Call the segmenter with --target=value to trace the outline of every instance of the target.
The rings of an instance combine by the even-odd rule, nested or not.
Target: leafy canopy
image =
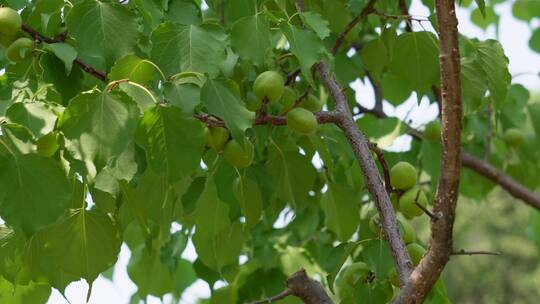
[[[52,287],[63,292],[69,283],[84,278],[89,284],[115,264],[122,242],[127,244],[132,253],[127,272],[138,289],[131,303],[153,296],[173,295],[177,300],[196,279],[203,279],[213,290],[215,281],[224,280],[228,284],[213,291],[210,303],[244,303],[282,292],[285,278],[303,266],[310,275],[319,274],[325,287],[331,291],[342,265],[362,261],[371,273],[331,297],[374,303],[388,302],[399,288],[391,286],[393,263],[389,249],[376,228],[369,230],[369,220],[377,212],[363,183],[362,173],[348,141],[336,125],[315,123],[308,112],[309,132],[295,132],[284,125],[290,107],[303,107],[302,111],[333,110],[334,101],[312,68],[320,60],[328,61],[342,87],[359,78],[373,83],[381,99],[396,107],[414,94],[435,104],[439,84],[438,36],[427,30],[406,31],[404,19],[388,17],[402,15],[397,1],[376,1],[371,11],[347,34],[334,55],[331,50],[346,26],[366,8],[368,0],[305,0],[307,11],[299,13],[293,1],[253,0],[196,0],[142,1],[50,0],[22,1],[0,0],[0,4],[17,10],[28,28],[2,35],[0,55],[0,216],[6,223],[0,226],[0,303],[45,303]],[[529,101],[529,93],[523,86],[511,83],[507,58],[499,41],[460,37],[464,110],[463,147],[472,154],[483,155],[486,135],[492,136],[490,161],[530,188],[538,188],[539,170],[540,105]],[[399,195],[411,187],[431,204],[439,176],[439,140],[413,141],[409,150],[384,153],[390,167],[403,160],[418,168],[419,180],[396,192],[395,207],[399,212]],[[407,121],[364,114],[355,116],[356,123],[371,141],[385,149],[407,132]],[[276,71],[286,82],[285,94],[276,101],[259,100],[252,90],[256,77],[266,71]],[[495,185],[465,169],[460,194],[481,202]],[[472,20],[482,28],[499,22],[493,7],[501,1],[460,1],[461,5],[473,9]],[[225,127],[222,140],[234,140],[234,156],[223,158],[223,144],[204,147],[208,127]],[[512,4],[515,17],[528,23],[540,16],[537,2],[520,0]],[[427,303],[449,303],[442,280],[429,295]],[[522,129],[523,142],[509,146],[502,136],[507,129]],[[414,221],[427,223],[428,219],[408,198],[406,216],[421,215]],[[199,257],[193,263],[181,257],[190,239]],[[37,39],[33,45],[10,51],[9,46],[18,38]],[[540,51],[540,35],[536,29],[530,41],[531,49]],[[434,18],[433,1],[423,1],[430,14]],[[172,223],[181,225],[180,231],[171,232]],[[227,159],[242,159],[238,168]],[[426,245],[427,240],[417,239],[415,246]],[[281,215],[290,215],[291,221],[283,223]],[[351,93],[350,108],[357,113]],[[494,110],[486,117],[486,108]]]

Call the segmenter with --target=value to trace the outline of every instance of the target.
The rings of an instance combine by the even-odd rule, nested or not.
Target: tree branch
[[[441,99],[442,110],[441,117],[442,125],[441,174],[434,206],[433,213],[441,216],[435,221],[431,220],[431,237],[428,251],[410,277],[409,281],[400,291],[393,303],[422,303],[437,280],[449,259],[452,250],[452,240],[455,211],[459,189],[459,185],[461,162],[461,121],[462,117],[461,100],[460,57],[459,58],[457,19],[455,13],[454,0],[436,0],[436,9],[440,41],[440,54],[439,59],[441,78]]]
[[[513,196],[521,200],[530,206],[540,211],[540,195],[533,192],[516,181],[499,169],[491,165],[483,160],[462,150],[461,154],[462,164],[466,167],[471,169],[495,183],[499,185]]]
[[[369,142],[369,146],[370,150],[374,152],[376,154],[380,164],[383,170],[383,174],[385,183],[385,188],[388,194],[392,193],[392,188],[390,180],[389,168],[387,163],[384,157],[384,152],[380,149],[376,143]]]
[[[294,294],[292,290],[287,288],[287,289],[280,293],[280,294],[267,298],[263,300],[252,302],[249,304],[270,304],[270,303],[278,301],[287,297]]]
[[[29,34],[36,40],[47,43],[54,43],[63,42],[66,38],[67,33],[63,33],[58,36],[54,38],[47,37],[36,31],[30,27],[26,24],[21,25],[21,29]],[[78,58],[73,61],[77,65],[83,70],[93,76],[104,82],[107,82],[107,77],[106,73],[97,70],[91,66],[83,62],[81,59]]]
[[[368,4],[364,8],[359,15],[351,20],[342,32],[341,32],[336,40],[335,44],[331,51],[331,52],[334,56],[338,52],[340,47],[345,39],[348,33],[363,19],[369,14],[374,11],[374,7],[376,3],[376,0],[370,0]]]
[[[318,68],[322,81],[330,92],[335,102],[335,109],[339,116],[336,123],[342,130],[346,136],[353,150],[363,172],[365,183],[375,202],[381,219],[381,223],[392,254],[394,258],[401,283],[405,285],[412,270],[412,263],[398,228],[395,212],[389,198],[389,194],[386,191],[374,161],[371,155],[369,145],[367,140],[354,121],[348,105],[347,98],[344,94],[334,75],[330,73],[329,67],[326,62],[322,61],[318,64]]]
[[[498,252],[482,251],[466,251],[462,249],[461,250],[452,252],[451,255],[454,256],[465,255],[469,256],[478,255],[492,255],[497,256],[502,254]]]

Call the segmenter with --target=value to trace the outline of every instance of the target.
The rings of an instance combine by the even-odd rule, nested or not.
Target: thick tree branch
[[[370,149],[375,153],[383,170],[383,174],[385,183],[385,189],[389,195],[392,191],[392,185],[391,187],[389,168],[387,163],[384,157],[384,152],[377,145],[377,144],[370,142],[369,145]]]
[[[288,296],[293,295],[301,299],[305,304],[333,304],[333,302],[326,292],[323,286],[319,282],[308,277],[305,269],[301,269],[288,278],[286,283],[287,287],[284,291],[277,295],[266,299],[250,303],[251,304],[265,304],[274,302],[282,299]]]
[[[452,240],[455,211],[459,190],[459,185],[461,162],[461,121],[462,117],[461,100],[460,57],[459,57],[457,21],[455,11],[454,0],[436,0],[436,10],[439,30],[440,44],[440,54],[439,59],[441,74],[441,99],[442,110],[441,117],[442,125],[441,174],[433,211],[438,217],[437,221],[431,220],[431,232],[430,245],[428,251],[410,277],[409,281],[402,289],[393,303],[422,303],[442,272],[452,252]]]
[[[362,169],[366,185],[374,200],[380,215],[382,227],[384,232],[396,264],[401,284],[406,283],[412,270],[412,264],[401,235],[399,233],[395,212],[389,198],[371,154],[368,142],[354,121],[348,105],[347,98],[344,94],[334,75],[330,73],[329,67],[326,62],[322,61],[317,65],[322,81],[330,92],[335,102],[335,107],[336,111],[339,115],[336,124],[342,129],[348,140]]]
[[[502,171],[481,159],[466,152],[462,151],[461,156],[463,165],[471,169],[487,178],[493,182],[499,185],[513,196],[521,200],[530,206],[540,211],[540,195],[533,192],[507,175]]]

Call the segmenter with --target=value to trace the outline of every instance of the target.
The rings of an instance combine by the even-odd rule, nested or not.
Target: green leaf
[[[150,251],[145,248],[141,248],[134,252],[127,267],[128,273],[131,280],[137,285],[138,289],[137,294],[144,298],[148,295],[152,295],[157,297],[161,297],[174,290],[174,273],[165,265],[161,262],[159,253],[154,250]]]
[[[73,155],[77,159],[85,162],[87,166],[91,170],[90,174],[94,175],[113,157],[120,155],[132,140],[136,126],[136,122],[139,112],[134,102],[122,91],[100,92],[94,91],[82,93],[72,100],[60,119],[58,126],[63,132],[66,139],[66,147]]]
[[[288,24],[281,26],[281,28],[289,43],[291,52],[295,55],[299,62],[302,73],[309,83],[313,86],[313,81],[311,71],[311,67],[320,60],[321,56],[325,51],[325,49],[319,37],[313,32]]]
[[[193,118],[184,114],[180,109],[174,106],[158,105],[145,112],[144,116],[140,122],[137,134],[138,141],[146,151],[147,159],[154,171],[165,174],[170,182],[174,182],[190,174],[198,168],[203,151],[204,145],[204,132],[202,124]]]
[[[328,184],[328,190],[323,195],[321,199],[322,208],[325,214],[325,224],[328,229],[335,233],[338,240],[344,242],[350,239],[350,238],[357,229],[360,222],[359,207],[358,203],[359,199],[357,192],[345,185],[337,184]]]
[[[200,12],[198,8],[195,3],[189,0],[177,0],[173,1],[170,1],[168,5],[168,9],[165,15],[168,20],[178,23],[186,25],[192,24],[197,25],[201,24],[201,19]]]
[[[225,42],[228,38],[217,26],[204,25],[200,26],[194,25],[181,25],[168,22],[159,25],[153,33],[151,38],[153,45],[151,52],[151,58],[162,70],[167,77],[179,72],[191,72],[208,73],[212,78],[218,75],[221,62],[225,60],[226,56],[225,49]]]
[[[231,30],[231,45],[241,58],[252,61],[256,65],[261,67],[264,63],[266,51],[271,48],[271,34],[269,25],[265,18],[260,14],[255,14],[255,15],[242,18],[235,22]]]
[[[80,56],[91,58],[100,58],[109,66],[113,64],[116,60],[126,54],[133,52],[137,43],[138,35],[136,16],[124,5],[112,2],[105,2],[90,0],[85,0],[79,2],[72,7],[66,17],[66,22],[69,33],[77,42],[77,50]]]
[[[495,12],[492,6],[485,8],[484,10],[476,9],[471,13],[471,21],[476,25],[481,28],[485,30],[491,25],[497,25],[497,24],[499,20],[499,17]]]
[[[17,275],[20,273],[23,266],[23,258],[26,240],[23,234],[4,225],[0,225],[0,255],[2,258],[0,261],[0,276],[2,276],[13,283],[17,281]]]
[[[201,92],[201,87],[197,82],[192,81],[188,78],[184,78],[180,79],[176,79],[170,82],[164,83],[164,96],[167,101],[172,104],[180,108],[185,114],[192,115],[194,112],[196,107],[200,104],[201,100],[200,96]]]
[[[241,224],[237,222],[231,225],[228,215],[229,211],[229,207],[218,198],[215,183],[212,179],[207,180],[205,189],[197,202],[197,208],[195,212],[196,231],[192,239],[196,249],[198,256],[205,265],[215,270],[220,271],[223,267],[233,263],[237,263],[244,241],[244,237]]]
[[[31,282],[29,285],[12,285],[11,283],[1,276],[0,277],[0,303],[18,304],[39,303],[46,303],[51,293],[51,288],[47,285],[39,285],[36,283]]]
[[[406,132],[406,128],[400,120],[394,117],[389,118],[379,119],[374,116],[370,114],[366,114],[361,118],[356,121],[358,126],[366,135],[369,139],[375,142],[382,148],[384,148],[392,145],[395,139]]]
[[[282,201],[290,203],[294,206],[299,206],[307,201],[308,193],[312,189],[316,176],[316,171],[311,162],[308,158],[294,151],[283,151],[277,148],[271,154],[267,164],[269,172],[277,179],[277,186],[276,193]]]
[[[361,57],[364,65],[375,79],[378,83],[380,80],[381,74],[390,62],[389,55],[385,43],[381,39],[377,38],[366,43],[362,48],[360,52]]]
[[[538,103],[532,103],[527,106],[531,119],[533,123],[532,124],[534,128],[537,138],[540,138],[540,103],[536,102]]]
[[[485,1],[483,0],[475,0],[476,3],[482,15],[482,16],[486,17],[485,5]]]
[[[433,33],[425,31],[410,32],[399,35],[395,43],[392,61],[390,69],[392,73],[406,83],[410,88],[419,92],[426,92],[430,90],[432,86],[439,82],[439,62],[438,57],[439,53],[437,37]]]
[[[538,28],[534,30],[529,41],[529,47],[533,50],[538,53],[540,53],[540,28]]]
[[[243,214],[245,218],[245,225],[246,229],[250,229],[254,227],[259,221],[261,216],[262,210],[262,196],[257,183],[252,180],[248,178],[240,178],[235,181],[236,185],[235,194],[236,198],[240,204],[241,209]]]
[[[54,53],[56,57],[57,57],[64,62],[66,75],[68,75],[71,73],[73,62],[77,56],[77,52],[74,47],[66,43],[54,43],[52,44],[43,44],[44,48]]]
[[[6,116],[10,121],[26,127],[32,131],[35,136],[40,137],[53,131],[54,129],[57,117],[53,110],[46,104],[39,102],[34,102],[32,103],[14,103],[6,112]]]
[[[498,107],[502,105],[506,98],[507,92],[511,82],[511,76],[508,70],[508,65],[509,61],[505,54],[501,44],[497,41],[492,39],[481,42],[474,43],[476,54],[476,59],[478,63],[484,71],[487,77],[487,84],[496,106]]]
[[[115,263],[120,250],[121,240],[121,236],[120,232],[109,216],[97,211],[89,211],[82,209],[72,210],[57,223],[49,228],[46,233],[46,237],[47,243],[43,244],[45,250],[50,251],[54,261],[60,269],[74,276],[84,278],[89,284],[93,282],[101,272],[105,271]]]
[[[462,94],[463,102],[464,114],[468,114],[478,110],[487,90],[487,76],[480,64],[472,58],[466,57],[468,58],[462,58],[461,63]]]
[[[237,95],[232,92],[227,83],[221,80],[208,80],[201,89],[201,99],[203,103],[207,108],[209,113],[217,116],[223,119],[233,138],[237,140],[238,142],[243,143],[245,130],[251,127],[254,117],[254,113],[246,109]]]
[[[129,54],[117,61],[110,71],[109,76],[109,80],[115,80],[128,79],[136,83],[143,84],[147,84],[154,80],[156,75],[156,70],[152,63],[148,60],[142,59],[135,55]]]
[[[71,196],[71,186],[63,171],[54,160],[33,154],[23,155],[13,154],[7,157],[0,156],[0,216],[9,224],[16,227],[21,227],[24,231],[28,235],[53,222],[61,215],[70,202]],[[0,139],[0,147],[4,141]]]
[[[308,11],[301,13],[302,18],[306,25],[314,31],[318,35],[321,40],[323,40],[328,37],[330,33],[328,21],[324,19],[321,15],[312,11]]]

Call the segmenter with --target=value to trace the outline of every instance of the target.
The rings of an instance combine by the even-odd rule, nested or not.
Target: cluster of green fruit
[[[412,218],[423,214],[423,211],[419,206],[426,207],[428,203],[428,199],[423,189],[417,185],[417,177],[418,173],[415,167],[407,162],[401,161],[394,165],[390,170],[390,182],[394,191],[391,193],[390,198],[396,211],[400,211],[406,218]]]
[[[224,158],[232,165],[239,168],[244,168],[249,166],[252,162],[254,149],[253,145],[249,140],[245,140],[243,147],[238,141],[233,139],[229,140],[230,135],[228,129],[221,127],[207,127],[205,130],[205,138],[206,146],[222,153]]]
[[[272,71],[266,71],[257,76],[254,82],[253,89],[254,94],[248,94],[248,99],[245,104],[250,111],[259,111],[262,107],[267,105],[274,106],[278,114],[287,114],[287,124],[290,129],[298,133],[308,135],[313,133],[317,130],[318,124],[316,117],[313,113],[322,110],[323,104],[314,95],[310,94],[296,107],[296,102],[299,98],[298,94],[293,88],[286,86],[282,77],[278,72]]]
[[[282,114],[286,113],[287,126],[295,132],[307,135],[312,134],[318,129],[318,122],[313,112],[322,110],[322,104],[312,94],[298,106],[301,107],[294,107],[298,96],[295,90],[289,87],[285,86],[283,78],[278,72],[272,71],[267,71],[260,74],[255,80],[253,86],[254,98],[248,98],[246,105],[249,110],[254,111],[258,111],[265,103],[274,104],[280,100]],[[222,153],[223,157],[232,165],[239,168],[244,168],[249,166],[253,160],[253,144],[247,139],[242,146],[238,141],[233,139],[229,140],[230,136],[228,129],[224,127],[207,127],[205,130],[205,136],[206,146]],[[253,100],[257,101],[255,104]]]
[[[27,58],[31,54],[34,47],[34,41],[25,37],[21,37],[21,32],[22,20],[17,11],[7,7],[0,7],[0,45],[7,48],[6,51],[6,57],[12,62],[19,62]]]

